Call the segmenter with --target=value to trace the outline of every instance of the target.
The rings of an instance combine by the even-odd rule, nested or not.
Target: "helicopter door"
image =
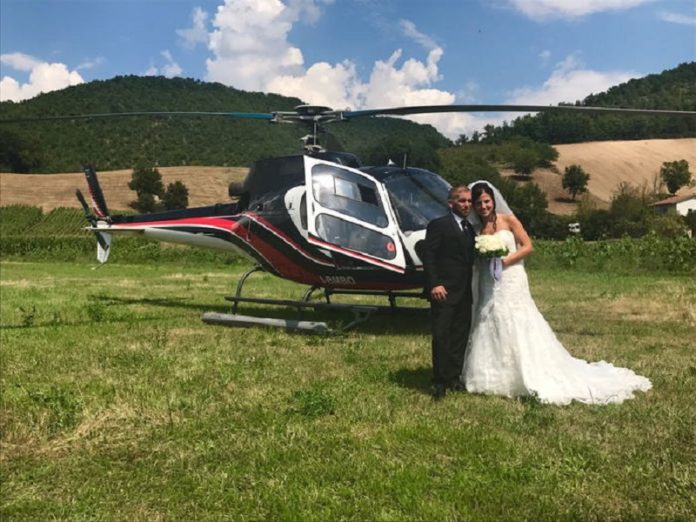
[[[405,268],[405,256],[398,234],[398,227],[390,206],[385,188],[372,177],[358,170],[305,156],[304,160],[307,202],[307,219],[308,239],[310,243],[383,268],[402,273]]]

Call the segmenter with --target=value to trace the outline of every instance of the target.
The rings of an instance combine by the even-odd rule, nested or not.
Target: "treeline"
[[[460,137],[459,143],[473,142],[499,143],[515,136],[524,136],[534,140],[554,144],[609,140],[624,140],[691,137],[696,136],[696,117],[686,117],[607,115],[596,115],[569,113],[554,113],[546,112],[521,117],[500,126],[487,125],[483,133]],[[611,88],[607,92],[588,96],[584,100],[576,102],[575,106],[590,106],[647,109],[696,111],[696,62],[690,62],[660,73],[633,80]]]
[[[564,241],[535,240],[535,252],[526,262],[533,268],[549,269],[568,268],[595,272],[599,270],[623,273],[646,271],[653,273],[657,271],[684,273],[696,273],[696,241],[682,236],[672,239],[649,233],[641,239],[624,238],[619,240],[585,241],[578,237],[571,237]],[[59,208],[44,214],[39,207],[19,206],[0,207],[0,261],[13,259],[81,262],[88,266],[95,264],[96,242],[93,235],[84,229],[86,223],[82,210]],[[207,263],[221,265],[246,264],[247,260],[230,253],[148,241],[139,237],[119,237],[114,239],[110,263],[174,263],[181,265]]]
[[[301,149],[301,139],[309,130],[293,125],[269,125],[261,121],[235,119],[221,116],[144,116],[26,122],[0,125],[0,171],[48,173],[78,170],[83,163],[90,162],[100,170],[132,168],[136,165],[167,166],[185,165],[246,166],[260,158],[298,153]],[[267,112],[293,110],[302,100],[271,94],[241,91],[221,84],[178,78],[123,76],[104,81],[95,81],[44,94],[19,103],[0,102],[0,119],[41,118],[69,115],[161,111],[190,112]],[[347,150],[370,157],[379,157],[381,151],[390,148],[382,140],[397,135],[402,147],[424,150],[423,157],[436,158],[435,150],[452,144],[431,126],[393,118],[377,118],[331,127],[333,135],[325,136],[326,145],[332,149]]]

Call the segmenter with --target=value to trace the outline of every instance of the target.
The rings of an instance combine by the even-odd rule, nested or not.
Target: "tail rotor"
[[[110,217],[103,193],[99,184],[96,173],[91,165],[85,165],[84,171],[88,186],[90,197],[92,201],[92,207],[90,207],[81,191],[77,188],[76,196],[82,207],[86,218],[90,224],[89,230],[93,232],[97,241],[97,259],[102,264],[107,262],[109,256],[112,237],[109,233],[100,231],[103,228],[108,228],[111,221]]]

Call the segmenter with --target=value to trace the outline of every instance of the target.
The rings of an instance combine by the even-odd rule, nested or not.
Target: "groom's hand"
[[[430,293],[433,300],[438,301],[442,301],[446,300],[447,294],[446,288],[442,284],[432,288]]]

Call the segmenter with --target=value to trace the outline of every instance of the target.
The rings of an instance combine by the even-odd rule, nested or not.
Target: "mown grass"
[[[5,261],[0,264],[0,340],[2,344],[2,520],[650,520],[689,520],[696,516],[696,409],[693,399],[696,393],[696,282],[689,276],[577,272],[537,268],[529,273],[537,303],[568,349],[576,356],[627,366],[652,379],[655,389],[621,405],[553,407],[530,401],[458,393],[434,404],[429,397],[430,355],[427,315],[378,317],[354,331],[337,336],[309,336],[268,329],[233,329],[203,325],[199,316],[206,310],[225,311],[222,296],[230,292],[244,265],[112,264],[93,271],[88,263]],[[303,289],[260,273],[248,281],[248,292],[266,296],[300,297]]]

